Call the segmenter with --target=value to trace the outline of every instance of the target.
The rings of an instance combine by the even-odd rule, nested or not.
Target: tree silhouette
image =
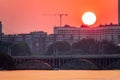
[[[98,43],[98,42],[92,39],[84,39],[82,40],[81,40],[75,43],[73,43],[72,48],[73,49],[78,49],[85,53],[85,54],[89,54],[87,53],[91,54],[96,53],[98,50],[98,45],[97,47]]]
[[[71,49],[71,45],[68,43],[64,41],[59,41],[57,42],[56,42],[50,45],[47,50],[47,54],[54,54],[54,51],[59,54],[59,53],[63,53],[63,54]]]
[[[72,48],[73,49],[78,49],[82,51],[83,53],[88,54],[115,54],[116,52],[116,54],[120,53],[120,47],[111,42],[103,40],[102,42],[99,42],[92,39],[85,39],[81,40],[75,43],[73,43]]]
[[[27,56],[31,55],[30,49],[26,43],[24,42],[18,42],[13,44],[16,44],[11,47],[11,52],[12,56]]]
[[[11,56],[10,56],[6,53],[0,53],[0,69],[3,70],[10,70],[15,69],[15,65],[13,60]]]

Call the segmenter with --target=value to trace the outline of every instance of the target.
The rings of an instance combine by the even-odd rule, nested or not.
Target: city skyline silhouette
[[[59,16],[52,16],[54,15],[64,13],[69,15],[67,16],[63,16],[63,25],[67,24],[73,26],[79,27],[83,24],[81,20],[81,17],[84,12],[91,11],[95,13],[97,17],[97,20],[95,24],[91,26],[96,26],[100,24],[107,24],[111,23],[111,22],[116,24],[118,21],[118,4],[117,0],[110,0],[112,1],[106,0],[107,1],[102,0],[98,1],[94,0],[86,0],[83,1],[79,0],[73,1],[64,0],[66,1],[60,0],[44,0],[46,1],[40,0],[34,0],[36,1],[31,0],[27,1],[28,0],[23,0],[17,1],[13,0],[9,1],[7,0],[5,1],[0,1],[0,20],[2,21],[3,27],[3,32],[6,34],[11,34],[24,33],[28,33],[36,30],[37,31],[44,31],[50,33],[48,34],[53,33],[53,28],[56,24],[57,27],[59,24]],[[49,16],[44,16],[47,15]]]

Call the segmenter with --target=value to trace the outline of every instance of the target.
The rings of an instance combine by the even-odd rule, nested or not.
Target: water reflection
[[[101,71],[93,70],[95,71],[85,70],[25,70],[21,71],[0,71],[0,80],[120,80],[120,70],[107,70]]]

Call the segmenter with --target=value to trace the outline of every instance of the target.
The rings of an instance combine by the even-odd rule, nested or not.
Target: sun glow
[[[96,21],[96,15],[92,12],[87,12],[83,14],[82,17],[82,22],[86,25],[93,25]]]

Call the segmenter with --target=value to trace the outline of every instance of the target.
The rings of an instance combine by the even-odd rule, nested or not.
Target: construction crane
[[[59,13],[60,21],[60,28],[62,25],[62,16],[67,16],[69,14],[65,14],[61,13],[60,15]]]
[[[64,16],[68,16],[68,14],[60,13],[62,14],[42,14],[45,16],[59,16],[60,20],[60,28],[62,25],[62,17]]]

